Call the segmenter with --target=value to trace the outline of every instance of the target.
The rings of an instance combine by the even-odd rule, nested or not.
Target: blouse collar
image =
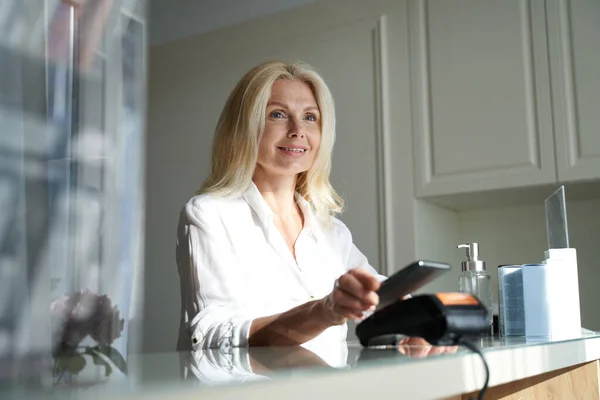
[[[272,226],[272,224],[274,213],[263,197],[255,183],[251,181],[248,187],[242,196],[256,214],[264,228],[267,229]],[[306,233],[312,233],[316,226],[317,226],[314,212],[309,202],[299,193],[295,191],[295,199],[304,217],[304,230],[309,231]]]

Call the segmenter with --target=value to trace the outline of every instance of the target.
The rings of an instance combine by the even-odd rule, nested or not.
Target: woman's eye
[[[306,117],[307,120],[312,121],[317,121],[317,119],[315,115],[313,114],[308,114]]]
[[[284,116],[284,114],[282,112],[278,111],[274,111],[269,115],[273,118],[283,118]]]

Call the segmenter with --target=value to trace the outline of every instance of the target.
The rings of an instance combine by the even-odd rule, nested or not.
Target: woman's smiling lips
[[[283,153],[287,155],[294,156],[301,156],[305,154],[307,150],[307,148],[303,146],[279,146],[278,149]]]

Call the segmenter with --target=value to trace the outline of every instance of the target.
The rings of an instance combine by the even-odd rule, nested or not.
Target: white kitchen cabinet
[[[415,160],[416,196],[441,195],[549,183],[556,180],[546,39],[544,2],[537,0],[528,1],[464,0],[456,2],[412,0],[410,4],[409,28],[411,39],[410,56],[412,61],[411,76],[412,83],[411,100],[413,111],[413,144]]]
[[[558,181],[565,182],[587,180],[600,178],[600,2],[593,0],[550,0],[548,4],[548,28],[553,97],[553,112],[555,124],[556,158]]]
[[[413,113],[413,142],[415,169],[415,194],[420,197],[460,194],[600,178],[600,25],[600,3],[589,0],[522,0],[518,1],[466,0],[455,2],[412,0],[410,6],[411,101]]]

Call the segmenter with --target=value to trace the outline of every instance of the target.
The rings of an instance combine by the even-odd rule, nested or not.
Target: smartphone
[[[448,272],[451,268],[450,264],[439,262],[419,260],[411,263],[395,273],[383,282],[377,292],[379,300],[378,310],[382,309],[409,294],[417,290],[438,277],[444,273]]]

